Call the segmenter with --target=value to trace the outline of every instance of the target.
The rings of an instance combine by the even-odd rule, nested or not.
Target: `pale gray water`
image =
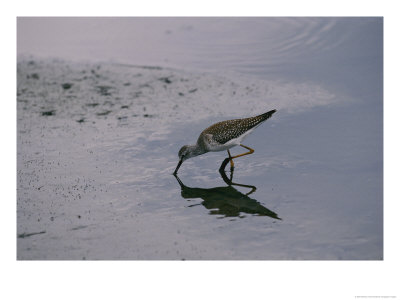
[[[17,203],[18,259],[383,259],[383,171],[382,18],[182,18],[122,18],[42,19],[18,18],[18,196]],[[195,142],[199,133],[213,122],[231,118],[250,116],[277,108],[277,113],[244,141],[257,152],[237,160],[232,181],[246,186],[228,186],[217,171],[226,153],[211,153],[186,161],[178,172],[182,185],[171,175],[177,163],[177,152],[182,145]]]

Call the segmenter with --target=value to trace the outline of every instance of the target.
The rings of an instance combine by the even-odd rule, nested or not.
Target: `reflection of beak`
[[[186,187],[185,186],[180,179],[177,174],[174,173],[173,175],[174,175],[182,189]]]
[[[176,175],[178,170],[183,162],[183,159],[181,159],[178,164],[173,174]]]

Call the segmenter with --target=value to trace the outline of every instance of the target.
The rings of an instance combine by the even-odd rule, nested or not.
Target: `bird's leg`
[[[224,160],[220,167],[220,172],[224,170],[225,167],[229,159],[231,166],[231,172],[233,172],[234,168],[234,164],[233,159],[236,158],[246,155],[251,154],[255,151],[252,148],[245,146],[241,144],[239,145],[249,150],[249,152],[248,152],[234,156],[231,156],[230,152],[231,151],[227,150],[229,157]]]
[[[236,158],[247,155],[252,154],[254,151],[255,150],[251,148],[241,144],[239,145],[249,150],[250,151],[242,154],[241,154],[231,157],[230,156],[231,161],[235,158]]]
[[[229,150],[227,150],[229,156],[230,162],[231,170],[232,172],[234,168],[234,164],[233,159],[231,155]]]

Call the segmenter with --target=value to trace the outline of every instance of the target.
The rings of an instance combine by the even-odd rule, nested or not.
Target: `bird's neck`
[[[194,157],[205,153],[207,151],[203,150],[205,149],[199,146],[201,145],[195,144],[193,145],[188,145],[188,146],[190,153],[190,157]]]

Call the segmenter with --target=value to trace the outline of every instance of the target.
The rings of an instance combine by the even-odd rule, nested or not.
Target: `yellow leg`
[[[249,150],[250,151],[242,154],[241,154],[231,157],[230,156],[231,161],[235,158],[236,158],[247,155],[252,154],[254,151],[255,150],[251,148],[241,144],[239,145]]]

